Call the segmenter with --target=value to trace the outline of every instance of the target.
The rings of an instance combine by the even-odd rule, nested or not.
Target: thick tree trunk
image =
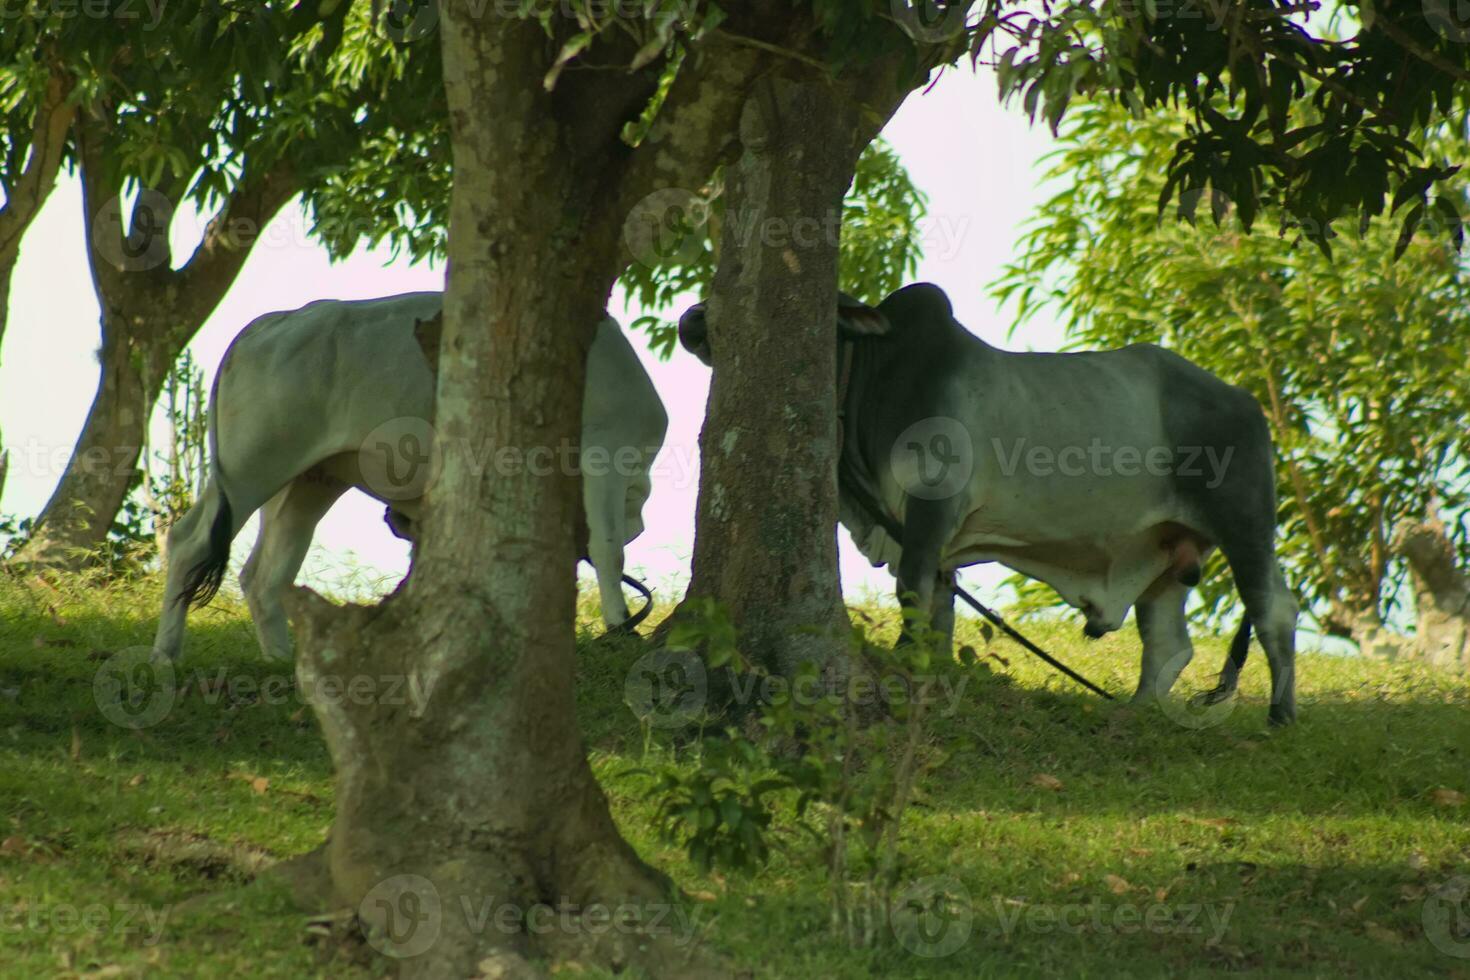
[[[619,200],[588,174],[606,178],[629,154],[615,139],[617,118],[576,120],[584,106],[542,88],[548,48],[538,24],[484,17],[450,4],[442,8],[445,71],[454,153],[448,280],[440,351],[435,425],[443,464],[430,488],[413,577],[379,608],[333,607],[303,590],[289,601],[298,627],[298,677],[324,729],[337,773],[337,811],[324,858],[332,901],[359,909],[372,939],[416,976],[468,976],[486,956],[503,969],[520,970],[527,955],[566,956],[673,973],[658,957],[668,951],[669,882],[642,863],[620,836],[588,764],[576,720],[574,693],[578,483],[575,473],[484,463],[577,442],[586,353],[621,260]],[[345,674],[406,681],[404,707],[321,696],[324,680]],[[566,911],[551,931],[535,928],[541,905]],[[625,920],[620,928],[597,927],[598,906]],[[423,930],[404,931],[401,913],[419,915]],[[608,78],[603,94],[623,80]]]
[[[764,79],[746,101],[740,123],[741,157],[727,172],[720,263],[708,304],[709,337],[714,371],[701,443],[701,474],[690,597],[715,597],[729,608],[746,656],[787,677],[808,660],[838,680],[844,669],[848,627],[837,565],[837,336],[838,240],[842,201],[859,154],[901,100],[908,87],[868,83],[883,95],[863,99],[857,83],[796,73]],[[873,65],[874,78],[891,79],[891,68]]]

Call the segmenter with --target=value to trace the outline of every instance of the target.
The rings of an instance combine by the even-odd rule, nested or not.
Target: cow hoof
[[[1296,719],[1295,705],[1277,705],[1273,704],[1269,710],[1268,723],[1273,728],[1289,726],[1295,723]]]

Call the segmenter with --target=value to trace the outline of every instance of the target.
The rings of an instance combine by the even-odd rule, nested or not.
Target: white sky
[[[992,344],[1046,350],[1061,346],[1063,332],[1040,319],[1008,342],[1009,320],[988,297],[985,288],[1011,257],[1021,227],[1040,200],[1038,158],[1051,147],[1045,126],[1031,127],[1019,109],[999,106],[992,74],[950,68],[929,91],[912,95],[884,132],[930,203],[917,279],[935,282],[949,293],[961,322]],[[85,257],[79,183],[64,177],[23,242],[0,366],[0,431],[12,455],[0,511],[28,516],[39,512],[55,485],[89,408],[97,380],[98,309]],[[301,211],[292,206],[267,229],[231,290],[191,346],[196,358],[210,376],[229,342],[255,316],[325,298],[366,298],[443,286],[443,269],[390,260],[386,253],[360,252],[335,266],[309,238]],[[658,361],[634,338],[671,419],[662,468],[678,476],[656,483],[644,513],[647,531],[627,548],[630,571],[669,592],[688,579],[698,474],[682,463],[695,459],[708,388],[708,370],[680,349],[668,363]],[[385,528],[380,504],[356,492],[344,498],[320,525],[304,576],[308,582],[344,589],[365,583],[362,575],[344,579],[346,567],[359,569],[387,590],[407,568],[407,546]],[[846,595],[855,599],[870,591],[892,594],[889,573],[869,567],[841,530],[841,570]],[[966,581],[985,589],[1004,577],[1002,570],[969,571]],[[234,560],[240,563],[255,537],[252,523],[235,543]],[[614,296],[611,312],[627,325],[639,314]],[[182,255],[194,240],[179,241]]]

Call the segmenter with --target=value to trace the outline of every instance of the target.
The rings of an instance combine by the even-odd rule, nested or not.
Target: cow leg
[[[954,611],[955,597],[955,570],[940,570],[936,578],[933,596],[931,601],[930,626],[937,636],[936,643],[938,648],[935,652],[946,657],[952,655],[955,615]]]
[[[1221,549],[1230,566],[1249,626],[1253,627],[1267,656],[1272,682],[1272,694],[1268,720],[1271,725],[1291,724],[1295,719],[1295,635],[1299,606],[1287,585],[1274,551],[1274,500],[1268,466],[1249,473],[1255,481],[1246,488],[1227,487],[1211,501]],[[1249,636],[1244,622],[1222,672],[1221,686],[1233,686],[1246,657]],[[1263,488],[1253,496],[1246,492],[1250,486]]]
[[[315,527],[347,487],[339,482],[316,479],[298,478],[276,494],[261,511],[261,525],[256,544],[240,575],[240,581],[264,656],[270,660],[291,661],[293,646],[288,621],[282,602],[283,593],[292,585],[309,549]]]
[[[1185,606],[1189,592],[1188,588],[1169,577],[1159,582],[1135,603],[1135,615],[1142,646],[1142,662],[1138,686],[1132,700],[1135,704],[1151,702],[1165,697],[1193,656],[1192,642],[1188,631]]]
[[[904,616],[899,644],[913,642],[909,622],[917,609],[932,617],[934,611],[936,586],[940,579],[940,558],[952,527],[950,519],[954,506],[950,499],[928,500],[910,496],[907,501],[897,578],[897,593]],[[952,627],[952,601],[949,620]],[[928,627],[935,628],[936,624],[931,620]]]
[[[1227,552],[1240,596],[1248,617],[1267,656],[1271,676],[1272,692],[1268,721],[1273,725],[1287,725],[1295,721],[1295,636],[1299,607],[1288,586],[1273,553],[1267,550],[1264,555],[1256,553],[1240,558]],[[1229,676],[1232,681],[1239,670],[1228,664],[1221,677]],[[1243,651],[1238,659],[1244,660]],[[1233,653],[1230,661],[1237,660]]]
[[[219,489],[214,479],[210,479],[193,506],[169,528],[167,542],[167,567],[163,607],[153,645],[154,656],[176,661],[180,655],[189,601],[182,593],[184,581],[190,571],[211,557],[211,529],[220,509]],[[231,538],[239,532],[241,524],[248,515],[233,511]]]
[[[626,540],[627,480],[618,473],[592,474],[583,472],[583,503],[588,525],[588,539],[587,556],[596,573],[604,622],[609,631],[615,630],[630,617],[621,582],[624,564],[624,544]]]

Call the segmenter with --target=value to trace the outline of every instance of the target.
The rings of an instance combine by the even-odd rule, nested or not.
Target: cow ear
[[[881,311],[839,291],[838,298],[837,320],[839,332],[852,336],[874,336],[887,334],[891,328],[890,322]]]
[[[704,303],[698,303],[688,309],[681,317],[678,324],[678,335],[681,345],[707,365],[712,365]]]

